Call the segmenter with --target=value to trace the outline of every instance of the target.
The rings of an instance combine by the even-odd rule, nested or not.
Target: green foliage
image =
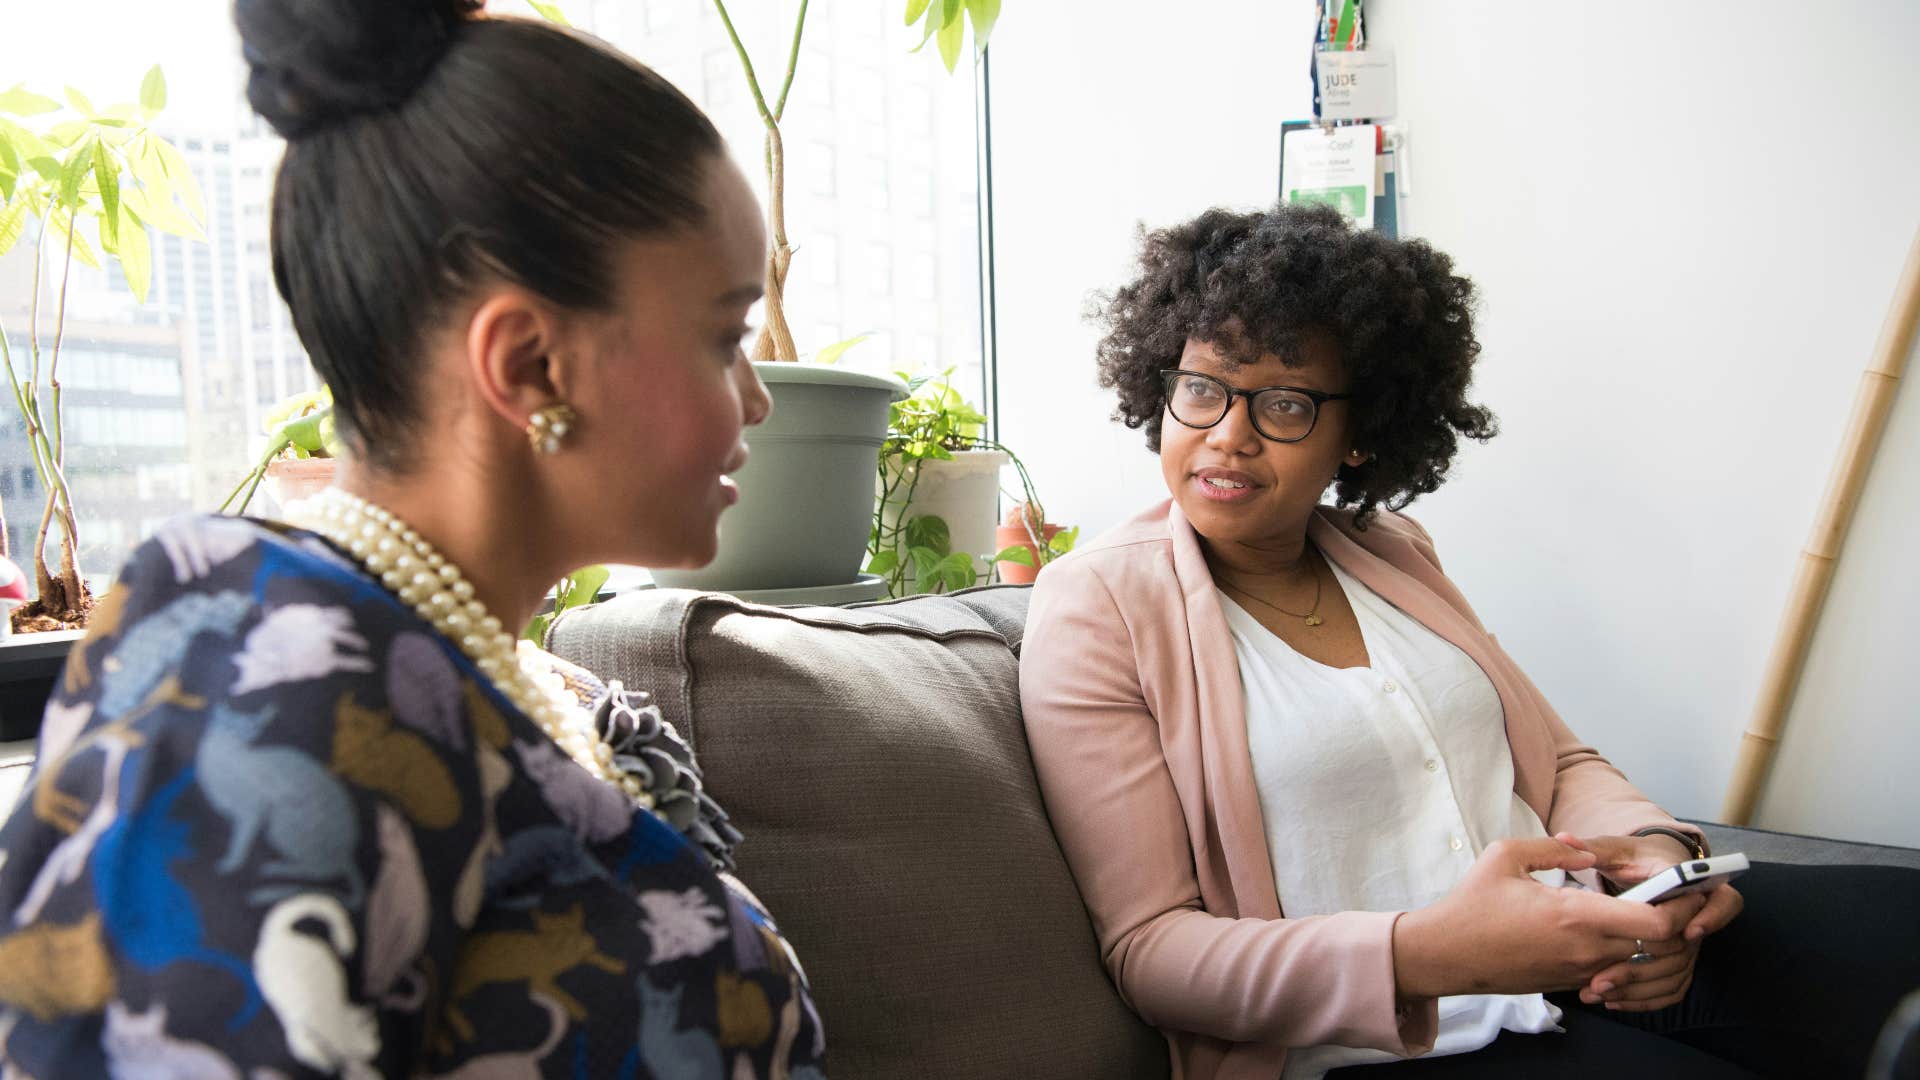
[[[167,88],[162,70],[156,65],[142,78],[137,101],[98,108],[86,94],[70,86],[64,90],[65,103],[16,85],[0,96],[0,256],[19,243],[28,221],[38,220],[49,242],[84,265],[99,268],[102,254],[117,259],[137,300],[144,302],[151,280],[151,254],[147,228],[203,241],[204,201],[181,153],[150,127],[167,103]]]
[[[530,6],[543,18],[550,22],[562,27],[572,27],[573,25],[563,12],[558,3],[548,2],[541,0],[528,0]]]
[[[872,335],[869,331],[818,349],[813,358],[815,363],[829,366],[835,364],[847,351],[869,339]]]
[[[1039,507],[1025,464],[1005,446],[983,436],[985,417],[951,386],[952,367],[938,373],[895,372],[909,386],[909,397],[890,406],[888,434],[879,455],[879,494],[870,531],[866,572],[884,577],[890,597],[915,592],[955,591],[977,585],[981,576],[973,553],[953,550],[950,525],[937,515],[911,514],[912,499],[925,461],[951,460],[956,452],[975,449],[997,450],[1009,454],[1020,476],[1026,503]],[[1002,561],[1033,565],[1033,552],[1024,545],[1013,545],[985,560],[989,568]],[[1070,549],[1078,529],[1060,532],[1041,557],[1042,563]]]
[[[591,604],[597,600],[599,591],[609,579],[610,571],[605,565],[594,565],[577,570],[556,584],[553,591],[554,597],[551,611],[534,616],[523,630],[521,637],[544,648],[546,633],[555,619],[567,610]]]
[[[150,127],[167,103],[166,79],[157,64],[141,79],[137,102],[116,103],[103,109],[78,88],[64,87],[63,101],[16,85],[0,93],[0,257],[17,247],[32,226],[37,237],[26,354],[18,365],[0,325],[0,356],[47,502],[32,552],[42,608],[59,618],[78,618],[85,611],[87,590],[77,564],[78,517],[65,473],[66,445],[58,364],[66,314],[66,284],[74,262],[94,269],[116,260],[136,300],[144,304],[153,276],[148,228],[203,241],[204,203],[183,156]],[[49,522],[59,525],[60,574],[49,573],[46,550]],[[50,312],[51,327],[42,329],[41,312]],[[43,272],[56,259],[58,274]]]
[[[330,458],[341,456],[342,448],[338,439],[330,388],[324,386],[317,390],[295,394],[276,404],[266,415],[263,425],[269,437],[267,446],[252,468],[217,509],[225,513],[237,497],[241,501],[232,513],[244,514],[272,462],[283,459]]]
[[[968,24],[972,26],[975,55],[985,49],[1000,12],[1001,0],[907,0],[904,22],[908,27],[920,22],[923,31],[921,40],[912,51],[918,52],[931,40],[935,41],[944,65],[950,74],[954,71],[961,53]]]

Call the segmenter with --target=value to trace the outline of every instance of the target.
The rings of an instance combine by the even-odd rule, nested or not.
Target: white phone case
[[[1749,869],[1749,861],[1743,853],[1730,853],[1701,859],[1691,859],[1668,868],[1618,895],[1623,899],[1657,903],[1685,894],[1710,890],[1722,882],[1731,880]]]

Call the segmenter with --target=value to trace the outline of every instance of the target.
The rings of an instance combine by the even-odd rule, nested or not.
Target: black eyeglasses
[[[1202,373],[1180,369],[1162,369],[1161,374],[1169,412],[1180,424],[1197,429],[1211,428],[1224,419],[1236,398],[1247,398],[1249,415],[1256,432],[1269,440],[1286,443],[1302,441],[1312,432],[1321,403],[1352,399],[1352,395],[1285,386],[1272,386],[1248,390],[1238,389],[1217,378]]]

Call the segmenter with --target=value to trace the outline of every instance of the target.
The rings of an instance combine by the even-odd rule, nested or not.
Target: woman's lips
[[[1230,475],[1214,473],[1200,473],[1194,475],[1193,484],[1202,497],[1214,502],[1231,503],[1245,500],[1252,497],[1257,489],[1250,481]]]

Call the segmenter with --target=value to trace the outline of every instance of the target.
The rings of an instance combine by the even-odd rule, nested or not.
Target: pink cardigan
[[[1248,751],[1242,687],[1232,640],[1196,535],[1170,499],[1044,570],[1033,592],[1021,660],[1022,705],[1034,762],[1051,821],[1093,920],[1106,965],[1126,1001],[1170,1040],[1176,1077],[1275,1080],[1288,1047],[1340,1042],[1414,1055],[1431,1048],[1438,1020],[1432,999],[1397,1010],[1391,944],[1396,913],[1352,912],[1287,920],[1278,897]],[[1327,558],[1466,653],[1485,671],[1499,694],[1515,768],[1515,789],[1553,833],[1626,834],[1648,825],[1679,826],[1571,732],[1484,627],[1440,568],[1427,533],[1410,519],[1383,511],[1364,532],[1352,529],[1351,514],[1323,507],[1310,522],[1309,536]]]

